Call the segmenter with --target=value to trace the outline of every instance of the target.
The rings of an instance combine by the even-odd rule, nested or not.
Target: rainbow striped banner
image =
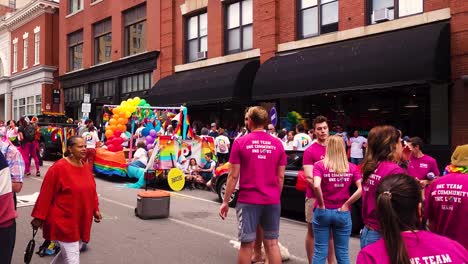
[[[173,168],[173,165],[172,161],[174,161],[174,165],[175,164],[177,157],[176,153],[177,154],[175,146],[176,140],[172,139],[172,137],[170,136],[159,136],[159,144],[160,148],[159,159],[159,169],[169,169]]]
[[[127,162],[124,155],[124,151],[116,152],[111,152],[105,149],[97,148],[96,150],[96,154],[93,168],[95,173],[97,173],[109,176],[113,176],[127,177]]]

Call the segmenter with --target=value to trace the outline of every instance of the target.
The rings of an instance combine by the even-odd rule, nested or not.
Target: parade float
[[[206,153],[215,153],[215,145],[212,137],[196,137],[191,127],[187,108],[183,106],[179,107],[157,107],[151,106],[143,99],[136,97],[124,101],[119,105],[103,105],[103,121],[105,122],[104,147],[97,149],[94,166],[94,172],[99,175],[113,177],[127,177],[137,179],[136,183],[126,185],[131,188],[143,188],[149,179],[154,178],[159,182],[165,181],[172,190],[179,191],[184,187],[185,178],[183,173],[183,169],[191,158],[195,159],[197,163],[203,165],[206,161],[204,157]],[[144,140],[149,157],[146,167],[133,166],[131,162],[135,147],[135,135],[138,127],[140,127],[139,140]],[[175,128],[172,135],[163,135],[170,125]],[[123,147],[125,138],[129,138],[128,147]]]

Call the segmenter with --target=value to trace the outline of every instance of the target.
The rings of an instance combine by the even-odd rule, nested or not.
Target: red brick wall
[[[428,12],[449,7],[449,4],[450,0],[424,0],[424,12]]]
[[[83,45],[83,67],[88,68],[94,64],[94,51],[93,30],[92,25],[97,22],[107,18],[112,17],[112,54],[111,59],[114,61],[124,57],[124,50],[123,19],[122,12],[137,5],[147,2],[147,31],[146,46],[148,51],[158,50],[159,46],[159,33],[160,29],[159,24],[159,1],[130,0],[122,1],[103,1],[91,6],[91,0],[84,0],[84,10],[67,18],[68,14],[68,1],[60,1],[60,11],[60,35],[59,39],[60,55],[60,63],[59,74],[62,75],[68,71],[68,56],[67,35],[78,30],[83,29],[84,42]],[[170,1],[161,1],[163,4]]]
[[[366,24],[366,0],[339,0],[339,30],[345,30],[365,26]]]
[[[455,147],[459,145],[468,143],[468,118],[466,118],[466,114],[468,111],[468,104],[465,102],[468,97],[468,83],[464,83],[461,79],[461,76],[468,76],[468,2],[465,0],[450,0],[451,16],[451,44],[452,66],[452,78],[454,83],[451,94],[452,138],[452,146]]]
[[[18,53],[17,58],[18,62],[17,73],[23,71],[24,63],[23,64],[24,49],[23,34],[28,32],[28,55],[27,70],[31,69],[34,65],[34,28],[38,26],[40,27],[39,58],[39,63],[42,65],[58,66],[57,62],[53,60],[53,53],[58,50],[49,48],[54,45],[54,37],[52,34],[52,27],[54,27],[54,16],[58,16],[55,14],[42,14],[42,15],[32,20],[11,32],[11,40],[18,38]],[[13,43],[11,43],[11,70],[13,73]],[[56,44],[54,48],[58,48]]]
[[[253,27],[254,25],[253,34],[254,35],[253,44],[254,48],[260,48],[261,56],[261,64],[267,60],[275,55],[277,49],[278,39],[278,27],[279,25],[278,16],[280,13],[279,9],[278,0],[255,0],[253,8],[254,12],[253,17]]]
[[[278,32],[279,36],[278,41],[279,43],[283,43],[292,41],[296,40],[297,32],[297,11],[296,13],[297,7],[297,0],[280,0],[278,4],[279,8],[279,21]]]
[[[224,55],[224,13],[223,4],[218,0],[209,0],[208,3],[208,9],[207,7],[208,13],[208,57],[211,58],[219,57]]]
[[[174,66],[175,60],[175,30],[174,26],[176,22],[174,14],[177,4],[172,1],[161,1],[161,22],[160,53],[158,61],[158,77],[162,78],[172,74]]]

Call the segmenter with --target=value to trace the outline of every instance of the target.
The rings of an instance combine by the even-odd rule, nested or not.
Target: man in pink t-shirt
[[[323,116],[317,116],[313,121],[313,126],[314,132],[317,138],[304,152],[303,157],[303,165],[304,171],[309,183],[306,191],[305,210],[305,217],[308,228],[305,241],[305,245],[308,259],[311,262],[314,250],[314,238],[312,222],[315,200],[313,188],[313,165],[324,158],[326,153],[326,141],[329,135],[328,119]],[[329,257],[328,259],[329,263],[334,263],[334,252],[332,243],[330,243],[329,252]]]
[[[238,263],[251,263],[252,252],[256,238],[256,231],[259,224],[264,230],[264,242],[269,263],[281,263],[281,256],[278,244],[280,215],[281,211],[280,197],[283,185],[286,162],[286,155],[282,143],[271,135],[265,132],[264,128],[268,125],[269,119],[268,112],[262,107],[256,106],[248,109],[245,118],[251,133],[235,140],[232,147],[229,161],[231,164],[223,203],[219,210],[220,218],[225,219],[229,210],[228,201],[235,188],[237,182],[239,179],[239,193],[236,208],[241,246],[239,250]]]
[[[408,166],[407,173],[412,176],[416,178],[420,181],[422,188],[424,188],[434,180],[434,178],[440,175],[436,160],[430,156],[426,155],[422,152],[423,144],[423,140],[418,137],[411,137],[408,142],[408,146],[411,152],[410,159]]]
[[[468,250],[468,230],[467,226],[468,216],[468,144],[466,145],[458,146],[454,152],[451,159],[451,165],[447,166],[446,171],[448,174],[436,180],[429,186],[428,195],[425,206],[425,215],[429,222],[429,229],[433,232],[450,238],[458,242]]]

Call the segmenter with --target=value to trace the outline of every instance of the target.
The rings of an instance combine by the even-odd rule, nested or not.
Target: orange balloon
[[[113,125],[117,125],[119,122],[114,118],[113,118],[109,120],[109,124],[112,126]]]
[[[109,128],[108,129],[112,131],[113,131],[117,130],[117,126],[115,125],[111,125],[107,127]]]
[[[119,114],[120,113],[120,109],[118,108],[114,108],[112,111],[113,114]]]
[[[122,124],[118,124],[116,127],[118,128],[116,129],[123,132],[126,131],[126,126]]]
[[[126,125],[128,123],[128,119],[126,119],[122,117],[120,117],[117,122],[118,122],[118,124]]]
[[[109,137],[113,136],[114,132],[111,130],[107,129],[105,132],[106,139],[107,138],[111,138]]]

